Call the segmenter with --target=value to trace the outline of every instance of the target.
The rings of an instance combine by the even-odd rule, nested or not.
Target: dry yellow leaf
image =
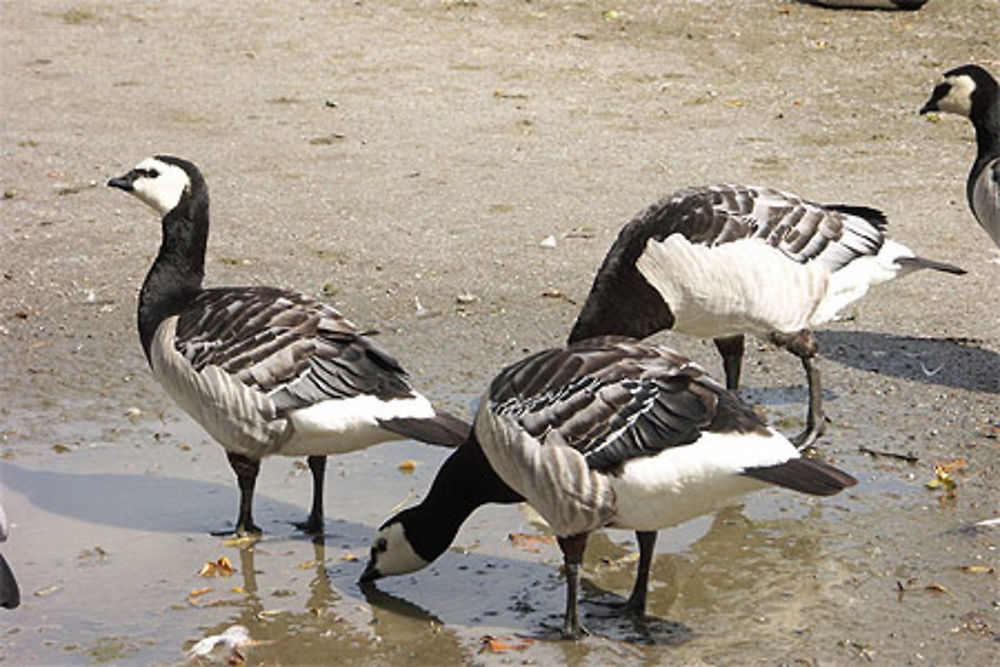
[[[543,535],[519,533],[512,533],[507,537],[515,547],[534,553],[538,553],[542,545],[554,545],[556,542],[556,537],[549,535]]]
[[[410,460],[401,462],[398,466],[398,469],[405,474],[409,474],[414,472],[417,464],[413,461]]]

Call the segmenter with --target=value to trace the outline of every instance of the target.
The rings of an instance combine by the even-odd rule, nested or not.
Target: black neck
[[[444,463],[438,473],[425,500],[418,505],[403,511],[394,519],[402,522],[408,540],[418,554],[429,563],[437,559],[452,543],[460,527],[472,512],[486,503],[510,503],[519,502],[524,499],[498,477],[489,464],[473,432],[467,441],[456,450]]]
[[[594,279],[591,290],[571,331],[568,342],[572,343],[597,336],[614,335],[643,339],[661,330],[671,328],[674,323],[674,316],[659,294],[640,273],[636,264],[651,237],[661,241],[675,231],[675,207],[659,202],[644,210],[624,226],[605,258]]]
[[[179,205],[162,218],[162,242],[156,259],[146,276],[139,296],[138,323],[141,341],[148,361],[150,357],[150,346],[157,327],[166,318],[178,312],[201,288],[204,275],[204,265],[208,234],[208,196],[192,197],[186,192]]]
[[[976,133],[977,145],[977,157],[974,169],[982,170],[986,163],[1000,155],[1000,99],[997,99],[992,105],[973,121]]]

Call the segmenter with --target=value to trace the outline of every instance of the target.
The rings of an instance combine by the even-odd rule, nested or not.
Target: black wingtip
[[[909,265],[916,269],[931,269],[955,275],[963,275],[967,273],[966,269],[947,263],[920,257],[901,257],[896,261],[902,265]]]
[[[446,412],[439,412],[432,418],[398,418],[379,421],[380,426],[394,433],[429,444],[453,448],[460,446],[469,438],[473,425]]]
[[[789,460],[779,465],[745,469],[743,474],[755,479],[812,495],[831,496],[857,484],[857,480],[849,474],[831,465],[821,461],[802,457]]]

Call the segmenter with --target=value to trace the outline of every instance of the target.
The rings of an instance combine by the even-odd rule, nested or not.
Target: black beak
[[[107,183],[107,186],[117,188],[130,193],[133,189],[133,184],[138,175],[134,170],[133,170],[122,176],[110,179]]]
[[[368,563],[358,582],[364,584],[370,584],[384,576],[376,569],[373,558]]]
[[[939,110],[936,104],[936,100],[932,99],[920,108],[919,113],[922,115],[931,112],[935,112]]]

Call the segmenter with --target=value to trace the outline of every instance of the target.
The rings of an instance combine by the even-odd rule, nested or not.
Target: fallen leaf
[[[52,585],[40,589],[35,591],[34,595],[38,597],[44,597],[49,595],[59,590],[62,587],[58,585]]]
[[[543,545],[552,545],[556,544],[556,537],[549,535],[545,535],[518,533],[512,533],[507,537],[515,547],[534,553],[538,553]]]
[[[310,560],[299,564],[297,569],[312,569],[318,565],[323,561],[314,560]]]
[[[415,470],[417,463],[411,460],[407,460],[400,463],[397,467],[399,471],[405,474],[412,474]]]
[[[928,590],[942,593],[951,594],[951,592],[948,588],[941,584],[936,582],[932,582],[925,586],[925,590]]]
[[[341,556],[341,560],[347,562],[358,562],[358,557],[353,554],[349,552],[347,552]]]
[[[528,648],[534,641],[529,638],[518,638],[498,637],[490,635],[486,635],[481,638],[481,652],[485,651],[489,651],[493,653],[501,653],[514,650],[517,651],[522,651]]]
[[[975,564],[973,565],[965,565],[960,568],[964,572],[975,574],[992,574],[995,572],[995,568],[990,566]]]
[[[967,459],[962,458],[958,458],[936,464],[935,469],[939,468],[945,472],[949,473],[964,470],[968,465]]]
[[[214,561],[207,561],[198,572],[198,575],[204,577],[221,576],[226,577],[230,576],[237,571],[228,558],[224,556]]]
[[[251,546],[259,540],[259,536],[249,534],[225,540],[222,542],[223,546],[243,548]]]

